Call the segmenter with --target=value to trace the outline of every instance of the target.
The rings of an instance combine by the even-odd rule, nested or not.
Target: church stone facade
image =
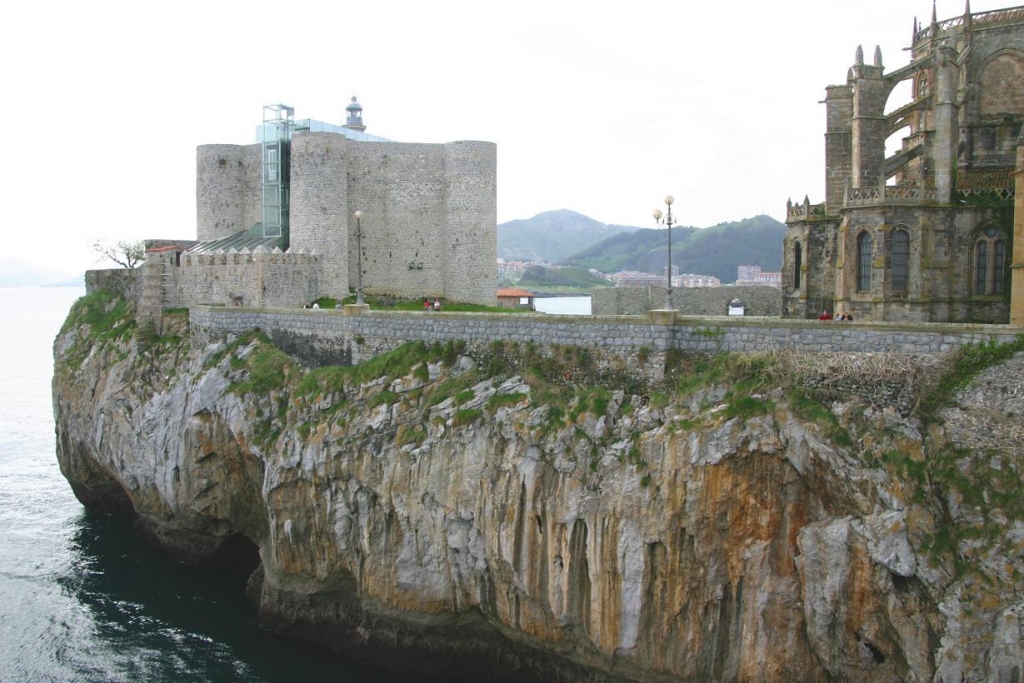
[[[859,47],[845,84],[829,86],[826,91],[826,159],[824,204],[788,203],[783,269],[782,316],[790,318],[815,318],[824,310],[851,313],[856,320],[1003,323],[1024,324],[1024,301],[1010,292],[1021,289],[1024,264],[1024,211],[1015,209],[1024,161],[1024,140],[1020,136],[1024,115],[1024,7],[972,14],[969,5],[962,16],[939,22],[933,13],[930,25],[914,24],[910,64],[887,73],[879,49],[867,64]],[[911,102],[887,107],[893,88],[906,80],[911,82]],[[886,140],[902,131],[902,147],[887,157]]]

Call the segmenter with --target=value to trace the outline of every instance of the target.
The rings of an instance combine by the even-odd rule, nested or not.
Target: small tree
[[[122,240],[113,245],[98,240],[92,245],[101,258],[109,259],[123,268],[134,269],[145,259],[145,244],[143,240],[131,241]]]

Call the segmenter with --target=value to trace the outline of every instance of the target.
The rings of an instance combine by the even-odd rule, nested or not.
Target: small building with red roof
[[[502,307],[534,310],[534,294],[528,291],[518,288],[500,288],[497,292],[497,298],[498,306]]]

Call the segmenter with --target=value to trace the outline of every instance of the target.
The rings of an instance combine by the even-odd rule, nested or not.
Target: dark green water
[[[129,521],[85,513],[59,472],[54,453],[54,433],[50,393],[52,342],[72,302],[84,292],[79,289],[0,289],[0,306],[5,322],[0,328],[0,681],[210,681],[280,681],[413,682],[433,680],[365,668],[325,651],[263,633],[243,595],[244,577],[201,572],[176,564],[141,542],[132,532]]]

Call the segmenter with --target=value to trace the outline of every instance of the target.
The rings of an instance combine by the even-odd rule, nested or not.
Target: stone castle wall
[[[449,142],[443,146],[447,182],[446,205],[447,229],[442,247],[444,251],[445,293],[458,293],[454,298],[494,305],[496,301],[497,280],[496,263],[497,256],[496,213],[496,146],[490,142]]]
[[[325,268],[318,287],[323,295],[341,298],[347,297],[349,285],[354,285],[356,269],[346,267],[350,248],[349,235],[350,205],[348,191],[349,179],[349,141],[342,136],[329,133],[309,132],[294,135],[291,147],[291,171],[290,250],[310,252],[314,251],[333,267]]]
[[[781,293],[778,288],[763,286],[732,286],[704,288],[674,288],[672,295],[674,305],[681,315],[713,316],[726,314],[729,302],[738,297],[745,304],[745,314],[749,316],[779,316],[781,311]],[[591,293],[593,315],[644,315],[648,310],[664,308],[666,291],[664,287],[610,287],[593,289]]]
[[[317,280],[320,269],[320,262],[317,256],[298,253],[284,253],[276,250],[251,253],[203,254],[194,255],[184,254],[180,257],[180,266],[176,268],[170,307],[196,305],[236,305],[270,307],[284,307],[299,306],[317,299]]]
[[[240,231],[249,229],[262,221],[262,187],[261,183],[262,149],[260,144],[245,145],[214,144],[198,146],[197,151],[197,232],[199,241],[208,241],[226,237]]]
[[[446,296],[444,285],[444,246],[448,225],[446,205],[446,178],[442,145],[418,144],[363,143],[354,146],[351,164],[354,174],[361,178],[376,178],[379,182],[350,182],[350,214],[356,210],[362,210],[362,261],[364,290],[371,294],[391,293],[406,296]],[[353,220],[350,226],[349,272],[357,274],[356,226]],[[351,285],[357,281],[353,274]]]
[[[291,145],[290,251],[316,253],[323,264],[318,281],[318,295],[342,298],[359,282],[355,211],[362,211],[362,281],[365,293],[412,297],[429,296],[490,305],[496,304],[496,147],[493,143],[471,141],[434,144],[353,141],[333,133],[301,132],[294,134]],[[260,144],[246,146],[208,145],[200,147],[197,154],[197,188],[199,235],[201,240],[218,239],[248,228],[261,221]]]

